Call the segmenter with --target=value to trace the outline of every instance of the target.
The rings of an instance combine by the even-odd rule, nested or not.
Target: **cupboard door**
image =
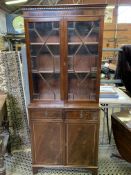
[[[44,18],[46,19],[40,20],[38,21],[34,19],[29,21],[27,19],[28,36],[26,36],[27,39],[29,44],[27,45],[30,58],[28,61],[29,72],[30,84],[31,97],[35,100],[35,99],[50,100],[50,101],[57,100],[59,101],[61,98],[61,92],[60,87],[61,83],[61,79],[60,56],[61,58],[60,51],[60,30],[61,26],[60,19],[49,19]]]
[[[99,90],[97,85],[99,78],[98,70],[100,69],[100,60],[101,58],[99,54],[99,50],[101,46],[100,44],[99,46],[100,34],[100,19],[98,18],[92,18],[81,17],[74,19],[72,18],[68,18],[66,23],[67,27],[67,66],[68,78],[67,97],[68,101],[96,101],[98,94],[97,94]]]
[[[71,120],[69,120],[67,124],[66,122],[66,163],[67,165],[87,166],[93,166],[97,165],[97,128],[97,124],[93,123],[82,123]]]
[[[59,120],[52,122],[54,121],[47,119],[49,120],[36,120],[31,122],[32,126],[32,147],[33,159],[33,163],[37,164],[46,165],[62,165],[63,163],[63,125],[61,121],[57,121]]]

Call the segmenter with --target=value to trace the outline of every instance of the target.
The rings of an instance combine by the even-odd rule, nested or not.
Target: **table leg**
[[[104,141],[105,126],[105,108],[103,109],[104,115],[103,120],[103,124],[102,137],[102,145]]]
[[[111,137],[110,128],[109,121],[108,111],[109,113],[108,108],[108,104],[102,104],[103,108],[104,109],[102,109],[104,113],[103,122],[103,126],[102,139],[102,144],[104,140],[105,130],[105,121],[106,119],[107,130],[108,140],[110,145]]]
[[[108,104],[106,104],[106,112],[105,117],[106,115],[107,128],[107,132],[109,144],[110,144],[110,130],[109,121],[108,108]]]

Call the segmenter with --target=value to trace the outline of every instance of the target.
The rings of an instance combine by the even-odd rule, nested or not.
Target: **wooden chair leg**
[[[92,175],[98,175],[98,170],[96,169],[97,170],[93,170]]]
[[[34,175],[38,173],[38,168],[34,167],[32,168],[33,174]]]

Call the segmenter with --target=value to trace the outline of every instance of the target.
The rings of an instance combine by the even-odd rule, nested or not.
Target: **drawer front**
[[[55,119],[62,119],[62,110],[57,110],[53,109],[55,110],[51,109],[52,110],[46,109],[30,109],[29,113],[31,118],[38,119],[38,118],[43,119],[45,118],[46,119],[50,118]]]
[[[98,115],[99,117],[99,111],[94,111],[84,110],[81,110],[77,111],[66,111],[66,119],[78,119],[93,120],[98,120],[99,119]]]

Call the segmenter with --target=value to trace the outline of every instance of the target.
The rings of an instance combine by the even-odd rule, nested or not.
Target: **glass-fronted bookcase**
[[[51,166],[82,167],[91,170],[93,174],[97,174],[98,141],[99,129],[99,96],[100,74],[101,64],[102,46],[103,24],[105,4],[89,4],[87,5],[68,5],[46,6],[24,6],[23,9],[25,21],[27,53],[28,64],[29,84],[31,102],[28,108],[31,130],[32,141],[33,169],[34,174],[39,167]]]
[[[50,100],[57,101],[61,100],[76,101],[96,101],[99,87],[97,85],[99,77],[99,71],[100,63],[99,65],[100,51],[100,18],[86,17],[79,17],[78,20],[70,18],[66,20],[62,19],[58,21],[52,20],[54,21],[33,21],[28,23],[29,43],[31,67],[32,91],[33,92],[31,95],[32,99]],[[63,87],[67,87],[64,90],[65,95],[66,96],[62,97],[62,91]],[[66,25],[66,29],[63,34],[62,28]],[[60,74],[64,74],[66,78],[62,79],[63,75]],[[63,51],[65,55],[62,59],[63,52]],[[63,22],[63,27],[61,23],[61,22]]]

